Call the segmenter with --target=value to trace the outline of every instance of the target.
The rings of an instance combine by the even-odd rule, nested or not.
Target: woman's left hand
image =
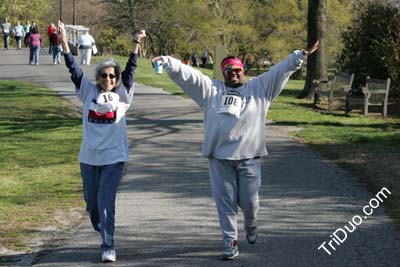
[[[306,50],[304,50],[304,54],[306,57],[310,55],[315,52],[318,48],[319,44],[319,41],[316,41],[313,46],[309,48]]]
[[[164,62],[163,61],[162,56],[158,56],[153,58],[152,57],[151,62],[155,63],[153,62],[158,61]]]

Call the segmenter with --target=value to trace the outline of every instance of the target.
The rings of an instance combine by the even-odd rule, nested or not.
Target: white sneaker
[[[238,244],[237,240],[229,239],[231,238],[227,238],[225,239],[224,240],[224,248],[223,253],[221,256],[221,260],[232,260],[238,256],[239,255]]]
[[[115,250],[107,250],[102,252],[101,259],[103,263],[110,262],[115,262],[116,260],[116,254]]]

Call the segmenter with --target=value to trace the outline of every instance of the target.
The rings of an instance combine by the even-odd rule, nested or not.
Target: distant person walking
[[[83,103],[83,115],[82,119],[83,127],[83,136],[79,154],[80,167],[83,184],[84,196],[93,228],[100,233],[102,241],[101,248],[101,262],[116,262],[116,255],[114,242],[115,220],[115,204],[117,191],[124,169],[124,165],[128,160],[128,145],[125,114],[132,102],[134,91],[134,73],[136,69],[140,42],[146,36],[144,30],[135,35],[132,52],[122,74],[119,64],[112,58],[105,59],[97,65],[95,72],[96,82],[90,81],[84,74],[76,62],[69,49],[64,24],[60,22],[59,25],[61,41],[65,62],[68,68],[78,96]]]
[[[17,47],[17,49],[21,50],[22,46],[22,39],[25,35],[25,32],[23,26],[21,24],[20,20],[17,20],[17,23],[15,27],[14,25],[13,31],[14,37],[16,41]]]
[[[54,24],[55,23],[50,23],[47,30],[47,34],[49,42],[49,49],[48,54],[50,54],[52,50],[52,47],[50,38],[52,34],[56,32],[57,29],[56,28]]]
[[[24,45],[27,46],[27,37],[29,37],[29,33],[31,28],[31,25],[29,19],[28,21],[27,19],[26,24],[23,25],[24,33]]]
[[[11,25],[8,21],[8,17],[5,17],[4,19],[4,23],[1,24],[1,28],[3,36],[4,44],[4,49],[7,50],[9,49],[9,38],[11,30]]]
[[[29,32],[27,32],[27,34],[25,36],[25,46],[28,47],[29,47],[30,35],[32,33],[32,29],[36,26],[38,25],[33,21],[32,22],[31,26],[30,24]]]
[[[244,66],[242,61],[235,57],[228,57],[222,60],[221,67],[224,77],[224,81],[214,80],[195,69],[170,56],[162,56],[154,58],[153,61],[162,61],[167,72],[172,80],[186,92],[204,111],[204,139],[202,153],[203,157],[208,158],[211,187],[217,208],[224,246],[223,252],[221,256],[221,260],[231,260],[239,255],[238,244],[238,207],[242,208],[244,219],[244,227],[248,243],[253,244],[257,241],[257,215],[259,207],[259,198],[258,194],[261,183],[261,157],[266,156],[265,133],[266,115],[271,104],[285,86],[291,74],[300,68],[306,57],[318,49],[318,41],[313,47],[302,51],[297,50],[267,72],[256,77],[246,83],[244,81]]]
[[[83,65],[90,65],[91,58],[92,52],[92,48],[94,44],[95,46],[95,41],[93,37],[90,35],[88,31],[85,31],[84,34],[81,35],[78,40],[79,49],[80,57],[81,61],[79,62]]]
[[[26,35],[30,30],[31,26],[31,24],[29,20],[26,20],[26,22],[23,26],[23,28]]]
[[[207,61],[208,57],[208,51],[205,50],[201,55],[202,67],[205,68],[206,66]]]
[[[193,52],[191,56],[191,58],[192,66],[197,67],[198,67],[198,63],[197,56],[195,52]]]
[[[33,65],[31,64],[39,65],[39,60],[40,50],[42,46],[42,41],[37,24],[31,28],[30,34],[28,38],[29,47],[30,51],[29,60],[29,64]]]
[[[61,40],[58,32],[53,32],[50,37],[50,41],[52,52],[53,60],[53,65],[60,64],[61,60]]]

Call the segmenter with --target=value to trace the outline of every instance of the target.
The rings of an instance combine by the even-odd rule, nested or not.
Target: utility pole
[[[76,25],[76,4],[75,6],[76,2],[77,1],[73,0],[73,23],[71,24]]]
[[[59,0],[59,20],[62,21],[62,0]]]

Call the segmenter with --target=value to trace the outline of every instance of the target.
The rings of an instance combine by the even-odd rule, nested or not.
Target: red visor
[[[228,67],[232,69],[239,68],[243,70],[244,70],[244,66],[241,60],[237,58],[228,58],[221,62],[221,68],[223,72],[226,69],[224,68],[228,68]]]

